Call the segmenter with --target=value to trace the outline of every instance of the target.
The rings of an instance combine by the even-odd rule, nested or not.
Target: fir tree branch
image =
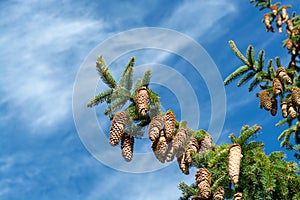
[[[248,82],[249,80],[255,76],[256,72],[254,71],[252,71],[248,73],[242,78],[241,78],[237,85],[239,87],[244,84]]]
[[[112,75],[111,74],[110,70],[109,69],[106,65],[104,60],[102,56],[99,56],[97,59],[96,66],[98,73],[100,76],[103,82],[107,84],[109,87],[114,88],[115,88],[117,84]]]
[[[241,59],[242,62],[246,65],[250,67],[251,66],[247,59],[246,59],[238,49],[235,44],[234,41],[230,40],[229,43],[230,46],[233,51],[237,57]]]
[[[91,100],[90,101],[87,105],[87,107],[91,107],[99,104],[100,103],[104,102],[102,101],[107,101],[107,98],[112,94],[113,90],[111,89],[107,90],[106,90],[102,92],[97,95]]]
[[[151,70],[147,70],[144,74],[144,76],[142,80],[142,84],[141,82],[142,86],[148,87],[148,86],[150,82],[151,74]]]
[[[224,82],[224,85],[228,85],[230,82],[239,77],[245,73],[249,70],[251,69],[246,65],[240,67],[227,77]]]
[[[127,66],[124,71],[121,77],[119,84],[119,86],[126,88],[127,90],[131,90],[132,86],[133,78],[133,68],[135,59],[136,58],[132,57],[127,65]]]
[[[247,66],[251,66],[252,69],[254,69],[255,59],[254,49],[252,45],[249,45],[246,52],[247,56],[247,61],[248,59],[249,65]]]
[[[259,52],[258,59],[258,71],[261,71],[263,69],[264,65],[265,58],[264,54],[265,54],[264,50],[262,50]]]

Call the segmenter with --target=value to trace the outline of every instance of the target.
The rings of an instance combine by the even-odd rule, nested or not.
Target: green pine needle
[[[255,56],[254,49],[252,45],[249,45],[247,49],[247,54],[246,52],[247,56],[247,59],[250,65],[248,66],[251,66],[253,69],[255,62]]]
[[[258,68],[259,66],[258,71],[261,71],[263,69],[264,65],[265,58],[264,54],[265,54],[264,50],[262,50],[259,52],[258,59]]]
[[[229,43],[230,46],[233,51],[238,58],[240,58],[243,63],[248,66],[251,66],[247,59],[246,59],[238,49],[235,44],[234,41],[230,40]]]
[[[227,85],[232,81],[236,79],[244,74],[250,69],[247,65],[242,65],[244,66],[241,66],[232,73],[225,79],[224,84],[225,85]]]
[[[111,89],[107,90],[106,90],[100,93],[91,100],[90,101],[87,105],[87,107],[91,107],[99,104],[100,103],[105,102],[103,101],[107,101],[108,97],[112,94],[113,90]]]
[[[256,72],[252,71],[248,73],[242,78],[241,78],[237,85],[239,87],[246,83],[252,78],[255,76]]]
[[[111,74],[111,73],[109,69],[106,65],[104,60],[102,56],[99,56],[97,59],[96,66],[98,73],[100,76],[103,82],[107,84],[109,87],[114,88],[115,88],[117,84],[115,80]]]
[[[148,87],[148,86],[150,82],[151,74],[151,70],[147,70],[144,74],[144,76],[142,80],[142,84],[141,82],[142,86]]]
[[[127,66],[124,71],[121,77],[119,84],[120,86],[126,88],[127,90],[131,90],[133,82],[133,68],[135,59],[136,58],[132,57],[127,65]]]

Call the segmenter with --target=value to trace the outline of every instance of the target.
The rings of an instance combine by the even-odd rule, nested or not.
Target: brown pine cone
[[[296,107],[297,105],[299,108],[300,104],[300,88],[296,87],[292,88],[292,90],[291,94],[292,100]]]
[[[281,15],[280,14],[277,16],[276,25],[279,33],[282,33],[283,29],[282,31],[282,24],[283,24]]]
[[[168,150],[168,144],[165,137],[163,130],[161,130],[160,135],[158,141],[154,141],[152,144],[152,149],[154,153],[154,154],[159,161],[163,163],[165,162],[167,150]]]
[[[243,194],[241,192],[237,192],[239,193],[234,194],[234,198],[232,199],[237,200],[242,200],[243,198]]]
[[[297,115],[296,109],[295,109],[293,104],[292,101],[288,101],[288,115],[289,115],[291,119],[295,119]]]
[[[272,107],[270,111],[271,115],[274,116],[277,114],[278,107],[278,103],[276,97],[272,97],[271,101],[272,103]]]
[[[287,102],[286,101],[282,101],[281,104],[282,116],[283,118],[287,118],[288,114],[287,107]]]
[[[175,155],[179,153],[180,149],[181,149],[185,148],[183,146],[188,134],[186,129],[184,128],[179,128],[172,142],[170,150],[167,155],[166,160],[168,161],[172,161],[174,159]]]
[[[198,140],[195,138],[191,137],[188,142],[186,148],[185,147],[186,162],[190,164],[192,162],[192,158],[193,154],[197,153],[199,149],[199,147]]]
[[[293,46],[293,42],[292,39],[288,38],[290,39],[286,40],[286,47],[288,50],[292,50]]]
[[[211,191],[210,190],[211,179],[210,172],[205,168],[199,168],[195,175],[196,179],[196,184],[198,187],[198,196],[203,199],[208,199],[210,195]]]
[[[275,32],[274,28],[272,27],[270,18],[269,14],[265,14],[264,17],[264,21],[267,31]]]
[[[289,18],[289,16],[287,10],[287,6],[282,6],[282,13],[283,23],[287,21]]]
[[[184,173],[186,175],[190,174],[189,173],[189,166],[187,162],[186,164],[185,158],[185,154],[184,153],[180,155],[182,156],[177,157],[177,161],[180,168],[183,174]]]
[[[214,193],[213,191],[213,195],[212,200],[224,200],[224,188],[220,186],[221,187],[218,187],[215,191]]]
[[[202,140],[201,139],[200,146],[200,152],[204,153],[205,152],[209,150],[212,146],[212,138],[210,134],[206,134]]]
[[[149,109],[148,100],[149,102],[149,93],[147,88],[143,86],[144,87],[140,87],[137,91],[135,102],[139,113],[140,113],[141,116],[145,116],[147,113],[147,112]]]
[[[122,155],[125,160],[126,161],[128,162],[132,160],[133,155],[134,143],[134,138],[133,136],[126,133],[124,133],[121,141],[121,145]]]
[[[292,80],[291,79],[288,75],[285,69],[286,68],[281,67],[278,67],[277,71],[276,69],[276,75],[282,83],[288,84],[292,84]]]
[[[116,113],[113,118],[112,123],[110,127],[110,143],[112,146],[116,146],[121,140],[124,132],[124,129],[126,125],[128,122],[129,118],[125,112],[123,111]]]
[[[164,121],[165,135],[167,141],[168,141],[172,140],[173,136],[176,123],[176,119],[175,115],[173,111],[170,110],[165,113],[165,123]]]
[[[260,103],[262,107],[266,110],[270,110],[272,108],[272,104],[271,99],[269,95],[269,92],[268,92],[264,90],[260,92],[259,95]]]
[[[153,141],[157,140],[159,138],[159,134],[160,132],[163,128],[164,121],[164,117],[160,116],[156,116],[152,118],[150,124],[149,122],[148,135],[150,140]]]
[[[283,88],[283,87],[279,79],[278,78],[274,78],[272,82],[273,84],[273,91],[274,95],[278,95],[282,94]]]
[[[228,168],[229,176],[231,180],[234,184],[235,185],[237,185],[239,180],[240,166],[241,159],[242,157],[242,153],[240,145],[236,144],[232,144],[229,148],[228,159]]]

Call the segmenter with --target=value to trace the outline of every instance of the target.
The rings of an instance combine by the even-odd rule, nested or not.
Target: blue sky
[[[228,40],[233,39],[243,53],[249,44],[253,44],[257,52],[261,49],[266,50],[266,59],[280,55],[285,66],[288,62],[287,51],[280,46],[285,35],[267,33],[261,21],[263,14],[256,9],[247,1],[230,0],[214,1],[156,1],[59,1],[51,0],[39,1],[35,0],[27,1],[0,1],[0,44],[1,48],[0,55],[0,129],[0,199],[126,199],[131,200],[176,199],[181,195],[177,187],[181,180],[191,184],[194,180],[193,168],[189,176],[182,175],[175,162],[163,169],[149,173],[136,174],[121,172],[104,165],[93,157],[84,146],[79,137],[73,120],[72,105],[73,86],[80,66],[92,49],[108,38],[120,32],[134,28],[147,27],[159,27],[172,29],[187,35],[203,46],[216,64],[223,79],[241,64],[228,47]],[[266,153],[281,149],[277,140],[278,134],[286,127],[278,128],[273,127],[281,116],[271,117],[269,113],[258,109],[258,100],[253,93],[248,93],[247,87],[237,88],[234,83],[226,87],[226,118],[222,134],[217,143],[227,142],[229,133],[238,133],[243,124],[259,124],[264,128],[258,138],[265,142]],[[200,80],[199,87],[195,87],[202,111],[200,128],[206,129],[208,123],[210,102],[208,93],[204,82]],[[172,66],[177,59],[166,60],[158,57],[165,52],[155,52],[150,50],[145,52],[133,52],[139,65],[151,62],[150,55],[156,57],[155,61]],[[102,114],[104,107],[100,106],[96,113],[104,130],[108,128],[109,122]],[[173,95],[166,90],[162,95],[163,106],[167,109],[177,103],[165,100]],[[116,66],[126,63],[131,55],[126,55],[115,63]],[[293,3],[295,11],[299,12],[300,2],[292,1],[284,1],[285,4]],[[112,73],[117,77],[121,69],[117,67]],[[293,159],[292,154],[288,152],[288,158]]]

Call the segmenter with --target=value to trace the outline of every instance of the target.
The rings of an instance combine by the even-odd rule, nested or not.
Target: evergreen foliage
[[[243,197],[243,199],[280,199],[293,200],[300,199],[300,170],[298,165],[294,162],[285,161],[285,155],[281,152],[273,152],[267,156],[263,150],[264,144],[259,141],[255,141],[255,135],[260,132],[261,128],[258,124],[251,127],[247,125],[243,126],[239,135],[230,134],[231,143],[218,145],[214,144],[209,133],[204,130],[191,130],[188,126],[186,121],[177,121],[173,111],[161,112],[159,95],[150,89],[151,70],[147,70],[142,77],[133,82],[134,56],[130,59],[118,83],[114,79],[105,63],[103,57],[99,56],[96,63],[96,67],[102,81],[107,84],[109,88],[95,96],[86,106],[91,107],[105,102],[107,107],[104,113],[113,121],[110,130],[111,145],[116,146],[121,140],[121,148],[124,159],[129,162],[134,158],[134,139],[143,136],[145,131],[144,127],[149,126],[148,134],[152,142],[153,153],[160,162],[171,162],[176,155],[179,167],[184,174],[189,174],[189,168],[193,167],[200,169],[196,174],[195,182],[190,185],[183,183],[179,183],[179,188],[182,192],[181,200],[198,199],[202,198],[213,199],[218,195],[218,199],[232,198],[237,199]],[[238,49],[233,41],[229,41],[230,46],[235,54],[244,64],[227,77],[224,82],[225,86],[241,76],[237,86],[243,85],[252,79],[250,84],[249,91],[253,91],[258,85],[267,97],[268,103],[274,104],[274,98],[278,98],[288,106],[287,113],[298,100],[298,94],[291,95],[293,88],[300,86],[300,80],[298,75],[299,69],[296,65],[296,59],[299,59],[298,49],[290,50],[291,62],[288,67],[283,68],[279,57],[275,58],[277,68],[275,69],[271,58],[265,66],[265,50],[260,50],[256,59],[254,47],[249,45],[244,56]],[[298,151],[300,150],[300,116],[297,112],[297,116],[294,120],[290,115],[276,125],[288,124],[289,128],[281,133],[277,139],[282,140],[281,146]],[[287,7],[276,8],[280,4],[271,4],[271,0],[250,0],[262,9],[271,8],[270,23],[277,17],[272,15],[277,12],[281,14],[286,24],[288,20],[286,12]],[[294,33],[292,29],[290,35],[293,45],[297,44],[300,38],[299,34]],[[300,18],[295,16],[292,20],[294,26],[299,26]],[[140,111],[141,105],[137,104],[143,104],[143,108],[148,108],[142,115]],[[295,145],[289,140],[294,133],[295,139]],[[199,171],[207,171],[206,176],[202,175]],[[276,106],[272,105],[272,116]],[[231,180],[233,170],[235,180]],[[278,85],[278,81],[282,84],[282,88]],[[143,95],[138,93],[143,89]],[[292,83],[288,82],[290,77]],[[273,86],[276,81],[277,86]],[[201,180],[206,180],[202,184]],[[269,29],[271,24],[267,25]]]

